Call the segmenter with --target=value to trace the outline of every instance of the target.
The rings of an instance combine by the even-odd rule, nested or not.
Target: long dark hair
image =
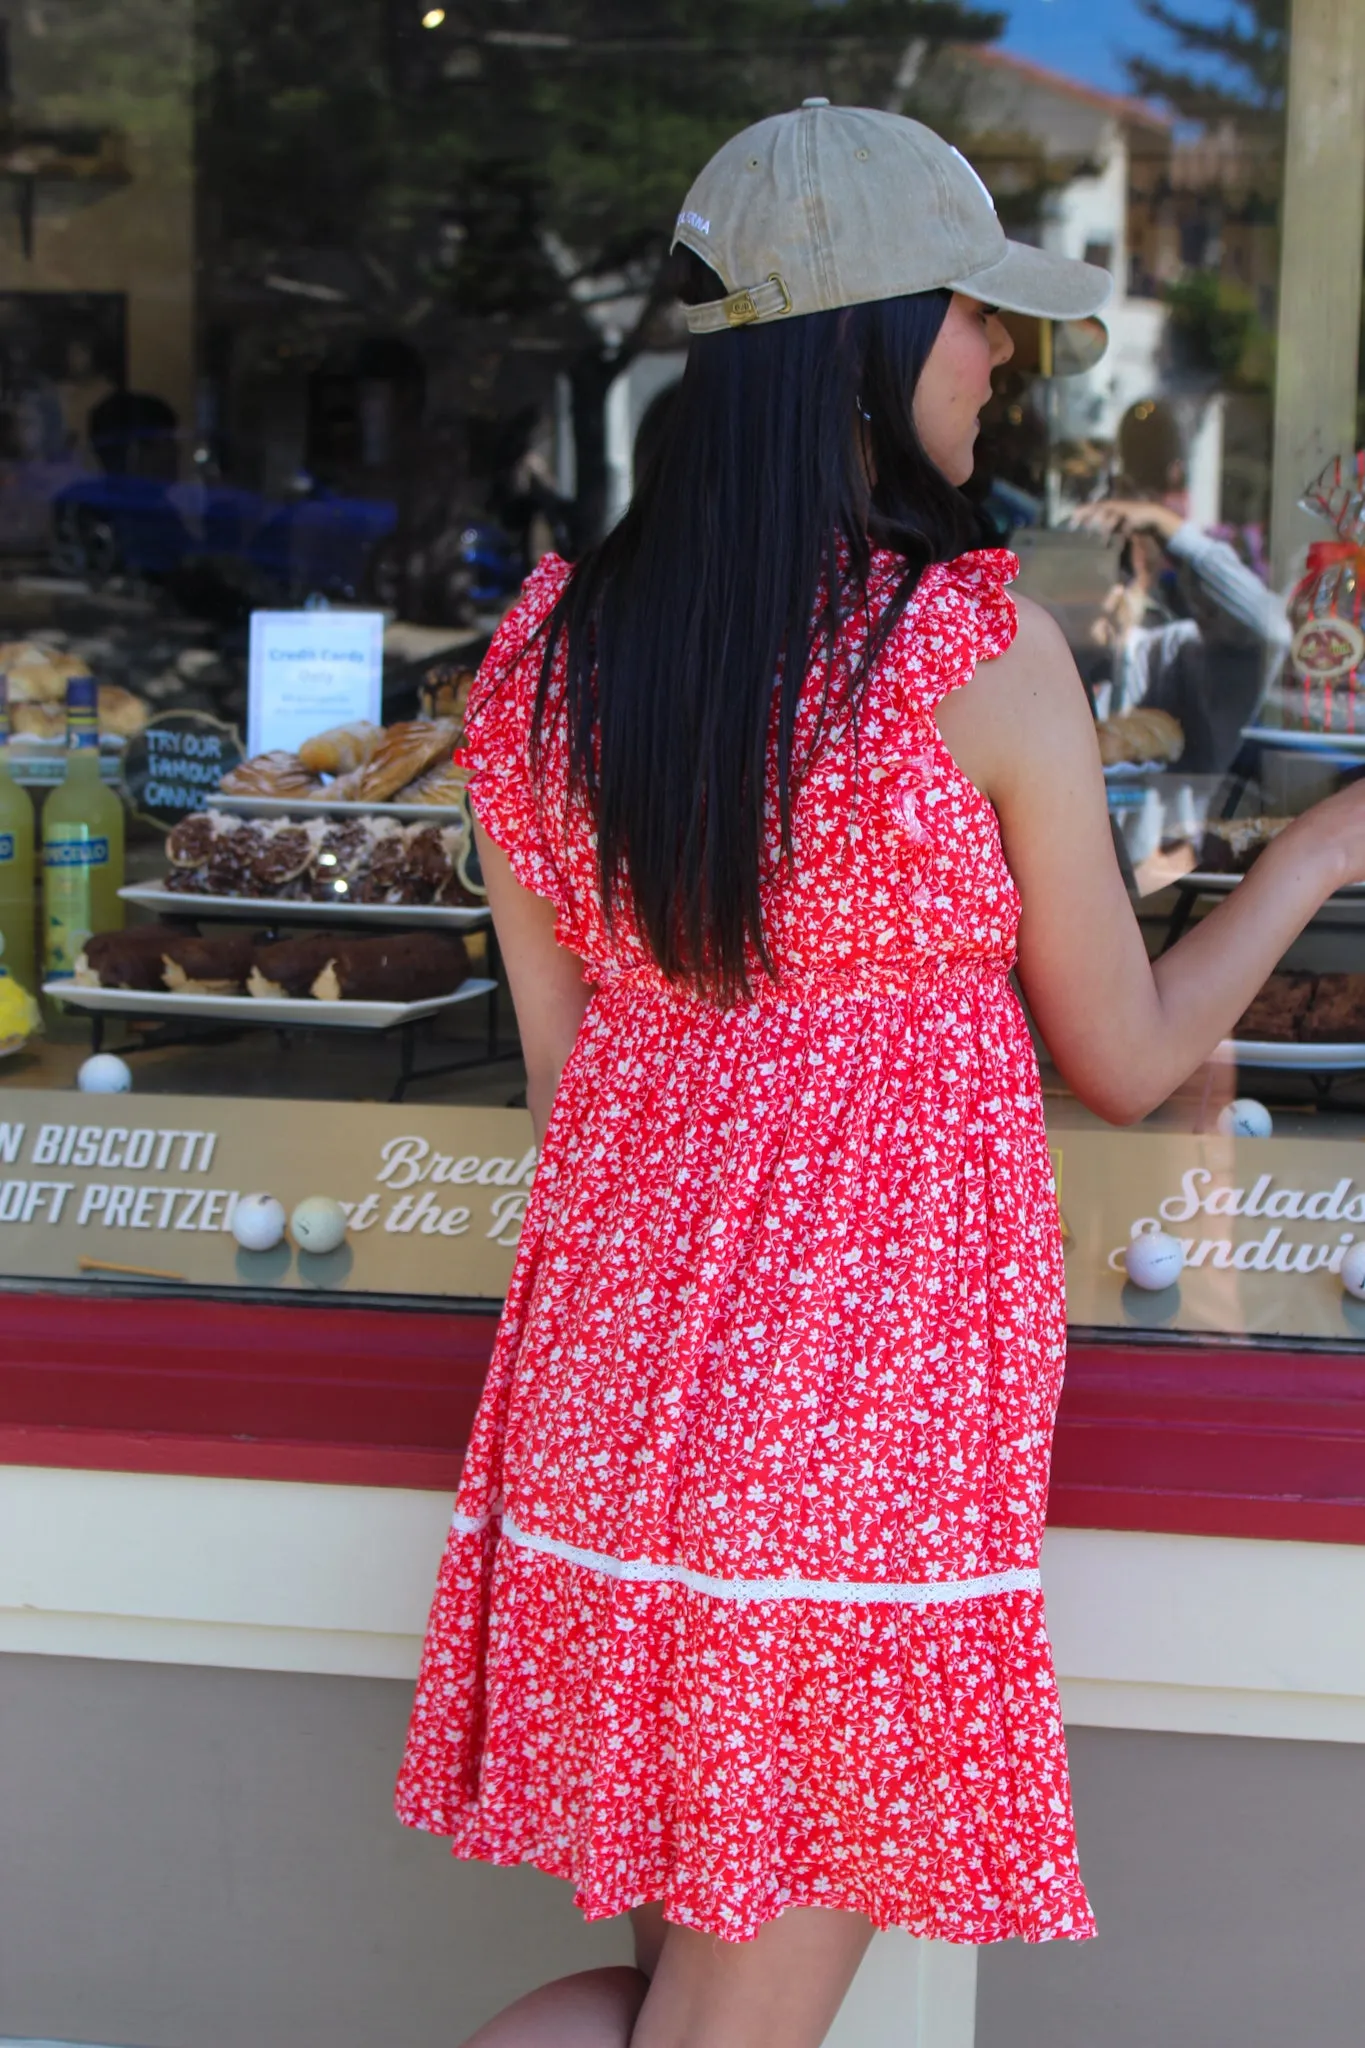
[[[601,892],[609,924],[626,903],[665,976],[726,1002],[749,995],[753,962],[772,974],[760,903],[766,772],[775,704],[782,847],[790,858],[792,793],[810,757],[794,758],[797,705],[811,660],[825,659],[824,715],[840,622],[864,600],[872,545],[895,550],[905,571],[863,660],[850,703],[926,566],[977,544],[982,530],[969,503],[925,455],[912,419],[913,392],[952,296],[944,289],[694,339],[670,417],[623,520],[581,559],[547,622],[536,719],[538,753],[549,718],[566,720],[572,792],[585,799],[595,825]],[[680,266],[680,296],[692,304],[724,296],[722,282],[690,254]],[[565,700],[554,701],[551,676],[561,641],[568,652]]]

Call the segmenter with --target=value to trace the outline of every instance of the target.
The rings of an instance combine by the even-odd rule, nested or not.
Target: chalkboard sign
[[[224,775],[241,761],[243,750],[238,729],[201,712],[170,712],[157,717],[129,742],[124,759],[123,783],[133,809],[147,820],[169,828],[192,811],[207,808]]]

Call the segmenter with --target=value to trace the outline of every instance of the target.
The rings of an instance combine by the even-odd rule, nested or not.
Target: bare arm
[[[1096,740],[1082,685],[1061,631],[1042,609],[1020,599],[1020,630],[1012,647],[943,703],[939,726],[957,761],[997,809],[1007,858],[1023,898],[1018,971],[1033,1014],[1061,1076],[1086,1105],[1114,1123],[1134,1122],[1159,1104],[1215,1050],[1298,933],[1336,887],[1365,876],[1365,783],[1355,784],[1304,815],[1276,839],[1233,893],[1157,962],[1150,961],[1115,860]]]
[[[514,1002],[528,1077],[527,1097],[538,1147],[542,1144],[559,1079],[574,1044],[590,995],[581,960],[556,943],[554,905],[518,883],[505,852],[476,826],[476,840],[494,922]]]

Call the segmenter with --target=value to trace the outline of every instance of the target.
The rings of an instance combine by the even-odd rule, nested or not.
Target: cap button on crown
[[[802,105],[803,109],[809,109],[827,107],[832,103],[826,96],[812,96],[803,100]]]

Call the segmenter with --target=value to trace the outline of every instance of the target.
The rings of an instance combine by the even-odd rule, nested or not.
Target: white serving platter
[[[233,919],[242,923],[285,921],[316,923],[370,924],[388,928],[412,926],[467,930],[478,926],[489,918],[486,906],[356,904],[345,901],[312,902],[303,900],[243,898],[173,892],[151,884],[123,886],[118,893],[123,900],[167,915]]]
[[[442,825],[468,823],[468,815],[463,805],[329,801],[324,798],[290,798],[240,795],[214,791],[205,798],[205,808],[248,818],[292,817],[302,821],[312,818],[386,817],[400,822],[416,822]]]
[[[1299,1042],[1224,1040],[1218,1048],[1218,1056],[1247,1066],[1303,1072],[1338,1072],[1365,1071],[1365,1042],[1334,1044]]]
[[[266,998],[87,987],[65,979],[45,982],[43,995],[92,1014],[181,1018],[211,1021],[381,1031],[417,1022],[458,1004],[489,994],[496,985],[489,979],[471,978],[450,994],[412,1003],[321,1001],[311,998]]]
[[[1252,725],[1242,730],[1245,739],[1285,749],[1315,752],[1335,752],[1355,756],[1365,756],[1365,734],[1341,734],[1298,729]]]

